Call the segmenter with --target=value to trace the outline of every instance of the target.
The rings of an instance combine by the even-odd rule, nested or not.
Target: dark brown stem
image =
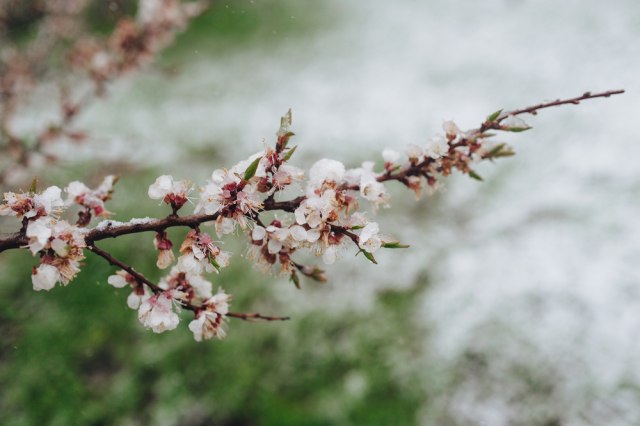
[[[114,257],[109,253],[103,250],[92,244],[87,246],[87,248],[94,253],[108,261],[111,265],[116,266],[124,270],[131,275],[140,283],[147,285],[154,293],[158,293],[163,291],[159,286],[149,280],[140,273],[136,271],[133,267],[119,260]]]
[[[342,234],[348,237],[358,246],[359,242],[359,236],[354,233],[350,231],[343,227],[335,225],[329,225],[331,226],[331,230],[335,233]]]
[[[237,313],[229,312],[226,316],[228,317],[240,319],[247,321],[255,321],[259,320],[268,321],[283,321],[290,320],[290,317],[265,316],[258,313],[251,313],[247,314],[243,313]]]
[[[563,100],[559,99],[550,102],[542,103],[532,106],[520,109],[514,110],[501,114],[497,120],[500,121],[511,115],[518,115],[527,113],[536,114],[538,110],[551,107],[570,104],[578,105],[581,101],[591,99],[602,97],[607,98],[613,95],[621,94],[625,93],[625,90],[620,89],[618,90],[613,90],[597,93],[586,92],[580,96]]]
[[[305,196],[299,196],[294,199],[286,201],[281,201],[279,202],[270,197],[265,200],[263,209],[266,211],[271,210],[280,210],[288,212],[294,212],[306,198]]]
[[[542,103],[524,108],[509,111],[500,113],[498,117],[491,121],[484,122],[478,130],[479,134],[487,130],[499,128],[499,123],[508,117],[529,113],[530,114],[536,115],[539,110],[552,107],[570,104],[578,105],[581,101],[591,99],[602,97],[607,98],[611,96],[625,93],[625,90],[619,89],[596,93],[586,92],[580,96],[566,99],[558,99],[553,101]]]

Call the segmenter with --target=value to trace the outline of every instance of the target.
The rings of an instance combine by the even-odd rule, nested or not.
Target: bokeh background
[[[393,207],[377,214],[384,230],[412,246],[410,250],[380,253],[377,266],[347,255],[329,270],[328,284],[305,282],[299,291],[285,278],[261,275],[242,256],[244,246],[227,238],[225,248],[236,253],[231,266],[213,281],[234,295],[233,310],[292,315],[291,322],[262,324],[231,322],[228,339],[196,344],[185,326],[160,336],[144,330],[125,302],[127,294],[105,284],[111,268],[90,255],[81,276],[68,286],[45,293],[32,292],[29,271],[35,261],[27,252],[3,253],[0,263],[0,424],[13,425],[534,425],[640,425],[640,267],[640,193],[638,107],[640,40],[640,7],[635,0],[589,0],[381,1],[308,1],[242,0],[217,2],[162,54],[155,66],[114,86],[106,99],[92,107],[79,123],[93,135],[90,143],[69,150],[59,165],[38,172],[43,183],[60,185],[76,178],[95,185],[104,174],[115,171],[122,175],[111,209],[117,220],[161,214],[145,192],[157,175],[167,173],[202,183],[213,169],[237,162],[273,139],[281,114],[292,107],[298,164],[306,166],[325,156],[353,166],[366,159],[379,159],[382,148],[422,142],[440,129],[443,119],[453,119],[463,128],[475,127],[491,112],[590,91],[625,88],[626,95],[548,111],[527,120],[534,130],[503,139],[514,143],[518,156],[478,168],[484,183],[457,176],[448,180],[444,191],[416,202],[405,189],[392,187]],[[132,236],[102,245],[156,279],[151,236]],[[44,92],[15,125],[27,132],[52,114]],[[99,6],[91,19],[99,32],[112,22]],[[0,230],[13,231],[11,222],[1,221]],[[120,1],[119,6],[134,12],[135,4]]]

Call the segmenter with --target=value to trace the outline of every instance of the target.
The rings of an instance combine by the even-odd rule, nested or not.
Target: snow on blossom
[[[192,186],[190,182],[185,180],[175,181],[171,175],[163,175],[158,177],[153,184],[149,186],[148,195],[151,199],[158,200],[170,205],[176,210],[182,207],[187,202],[189,193],[192,189]]]
[[[61,280],[61,276],[59,271],[55,266],[47,264],[42,264],[33,269],[32,278],[33,289],[37,291],[44,290],[49,290],[53,288],[57,282]]]
[[[169,290],[157,294],[150,297],[141,303],[138,312],[138,318],[144,327],[151,330],[156,333],[162,333],[162,332],[175,329],[178,325],[180,320],[176,312],[177,307],[173,297],[173,292]]]
[[[314,188],[320,188],[324,182],[340,183],[345,173],[345,166],[339,161],[328,159],[322,159],[313,164],[309,172],[309,185]]]

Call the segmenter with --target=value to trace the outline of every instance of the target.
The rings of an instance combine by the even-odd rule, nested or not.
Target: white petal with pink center
[[[162,332],[175,329],[179,323],[179,317],[174,311],[175,303],[172,295],[173,291],[166,291],[150,297],[141,304],[138,311],[138,318],[145,328],[151,329],[156,333],[162,333]]]

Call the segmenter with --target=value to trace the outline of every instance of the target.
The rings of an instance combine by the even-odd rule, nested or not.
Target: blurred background
[[[228,237],[224,248],[235,253],[230,267],[213,281],[234,295],[233,310],[293,316],[289,323],[252,324],[232,321],[226,340],[195,343],[184,322],[176,331],[159,335],[144,330],[124,301],[128,293],[105,284],[112,268],[90,255],[81,275],[66,288],[34,293],[28,271],[37,262],[26,252],[2,253],[0,272],[0,425],[541,425],[640,425],[640,267],[640,173],[634,159],[640,155],[637,121],[640,54],[640,6],[633,0],[606,3],[595,0],[380,1],[309,1],[241,0],[216,1],[148,68],[121,80],[79,118],[78,127],[91,131],[85,144],[58,147],[60,162],[37,171],[42,184],[63,186],[75,178],[94,185],[106,174],[116,172],[122,176],[110,207],[118,220],[162,214],[145,193],[157,175],[168,173],[202,183],[214,169],[234,164],[273,140],[282,114],[292,107],[297,165],[308,166],[323,156],[354,166],[367,159],[379,160],[381,149],[422,143],[451,118],[462,128],[474,128],[491,112],[594,91],[625,88],[626,95],[545,111],[526,120],[535,129],[502,139],[513,144],[518,156],[479,167],[484,183],[456,175],[446,181],[445,190],[417,201],[404,188],[390,186],[393,206],[376,216],[384,231],[411,245],[411,250],[379,253],[377,266],[347,255],[329,270],[329,283],[304,282],[299,291],[284,277],[263,276],[242,257],[245,248]],[[152,278],[158,279],[151,236],[133,236],[102,244]],[[91,32],[108,32],[120,15],[136,13],[135,0],[93,1],[86,18]],[[56,110],[47,87],[34,93],[27,109],[15,118],[14,128],[29,135]],[[18,38],[26,38],[37,17],[25,13],[6,28]],[[0,232],[16,231],[14,222],[2,220]]]

